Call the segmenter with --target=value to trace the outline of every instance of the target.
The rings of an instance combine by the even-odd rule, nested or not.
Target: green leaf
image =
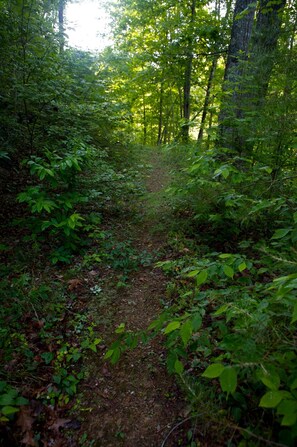
[[[291,324],[295,323],[297,320],[297,302],[294,306],[292,315]]]
[[[28,399],[25,398],[21,396],[19,397],[15,400],[15,405],[22,406],[24,405],[28,405],[29,403]]]
[[[247,267],[246,263],[244,262],[242,262],[238,267],[239,272],[240,272],[244,271]]]
[[[223,391],[229,393],[234,393],[236,389],[237,385],[237,373],[234,367],[226,367],[223,371],[219,377],[220,384]]]
[[[109,350],[105,353],[104,358],[106,360],[112,357],[113,353],[114,353],[114,349],[111,349]]]
[[[44,360],[47,365],[51,363],[54,358],[54,353],[50,352],[46,352],[41,354],[41,358]]]
[[[117,328],[115,331],[115,333],[120,334],[124,332],[125,330],[125,323],[121,323]]]
[[[111,359],[111,363],[113,364],[117,363],[120,358],[121,352],[120,348],[115,348],[113,351],[113,353]]]
[[[217,363],[209,365],[202,375],[202,377],[210,378],[210,379],[219,377],[221,375],[225,368],[223,364]]]
[[[262,396],[262,397],[259,404],[260,407],[269,408],[276,408],[281,401],[289,394],[290,396],[290,394],[283,391],[270,391],[266,393]]]
[[[233,279],[234,273],[234,272],[233,268],[227,265],[224,265],[223,270],[226,276],[227,276]]]
[[[224,259],[226,259],[231,257],[234,255],[227,253],[222,253],[224,254],[220,254],[219,257],[219,258]]]
[[[294,224],[295,223],[297,223],[297,210],[293,215]]]
[[[191,320],[187,320],[181,327],[180,330],[180,335],[185,347],[186,347],[191,337],[193,329],[192,322]]]
[[[192,319],[192,327],[194,332],[195,330],[195,332],[199,330],[202,324],[202,315],[201,317],[200,313],[196,313]]]
[[[208,277],[208,271],[206,270],[204,270],[200,272],[196,278],[196,285],[199,286],[206,282],[206,281]]]
[[[217,311],[212,315],[217,316],[218,316],[226,312],[229,308],[230,307],[229,303],[227,304],[225,304],[219,307],[219,309],[217,309]]]
[[[261,375],[260,374],[260,379],[263,383],[265,385],[271,390],[274,391],[278,390],[278,389],[280,385],[280,379],[279,375],[275,372],[263,371]]]
[[[10,406],[4,406],[1,410],[2,414],[6,416],[13,414],[19,411],[19,408]]]
[[[273,236],[272,235],[272,239],[280,239],[286,236],[291,230],[291,228],[288,228],[284,229],[280,229],[276,230]]]
[[[200,271],[201,270],[195,270],[191,271],[185,276],[190,277],[194,277],[198,275]]]
[[[297,413],[291,413],[284,415],[283,420],[282,418],[281,425],[284,426],[292,426],[296,423],[297,419]]]
[[[167,326],[164,331],[165,334],[168,334],[179,328],[181,324],[180,321],[173,321],[171,322],[167,325]]]
[[[17,391],[13,392],[15,390],[10,390],[9,392],[0,396],[0,405],[5,406],[9,406],[15,404],[15,399],[17,395]]]
[[[184,370],[184,366],[183,366],[182,362],[177,359],[174,364],[174,369],[177,374],[182,374]]]

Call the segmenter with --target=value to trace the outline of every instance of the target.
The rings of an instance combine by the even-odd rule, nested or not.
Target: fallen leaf
[[[17,424],[21,429],[22,433],[30,431],[32,428],[32,424],[33,426],[34,419],[30,414],[30,409],[29,409],[25,407],[21,407],[19,413],[18,412]]]
[[[72,279],[68,281],[68,290],[71,291],[78,288],[81,284],[82,286],[82,281],[79,279]]]
[[[27,431],[25,434],[25,435],[21,441],[21,443],[25,445],[26,446],[36,447],[36,444],[33,438],[34,436],[34,435],[33,431]]]
[[[53,424],[49,426],[49,429],[53,430],[57,432],[59,431],[59,429],[63,427],[71,421],[70,419],[65,419],[59,418],[61,419],[57,419]]]

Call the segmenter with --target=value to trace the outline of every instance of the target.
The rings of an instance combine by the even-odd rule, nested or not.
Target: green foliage
[[[13,415],[14,415],[20,410],[20,406],[26,405],[28,404],[28,400],[21,396],[16,389],[11,387],[8,383],[4,381],[0,381],[0,422],[8,422]]]

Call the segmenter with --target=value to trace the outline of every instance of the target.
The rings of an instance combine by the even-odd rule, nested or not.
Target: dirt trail
[[[129,447],[160,447],[167,434],[182,414],[184,404],[181,399],[173,378],[169,376],[164,365],[165,353],[160,341],[155,340],[147,345],[142,345],[136,349],[125,353],[116,366],[112,366],[97,358],[91,362],[87,398],[87,410],[91,409],[84,429],[95,442],[94,446],[114,447],[118,446]],[[141,267],[132,275],[128,288],[112,291],[111,304],[113,308],[112,328],[108,329],[110,333],[121,323],[125,323],[128,330],[145,329],[161,310],[160,300],[165,293],[166,279],[161,271],[152,267]],[[140,251],[145,250],[149,253],[153,253],[163,248],[166,241],[166,232],[160,226],[163,210],[158,199],[169,180],[160,152],[153,152],[150,160],[152,171],[146,182],[148,193],[141,206],[142,219],[131,230],[135,241],[134,246]],[[165,447],[176,446],[176,440],[168,439]]]

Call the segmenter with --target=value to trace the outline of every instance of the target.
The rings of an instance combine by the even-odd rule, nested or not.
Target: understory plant
[[[58,152],[47,149],[42,156],[33,156],[23,163],[29,168],[32,179],[36,178],[38,182],[27,187],[25,191],[18,195],[18,201],[28,205],[32,217],[26,217],[26,220],[22,219],[21,223],[29,226],[32,233],[31,238],[36,241],[48,234],[53,240],[56,246],[52,253],[52,263],[62,261],[66,262],[71,258],[71,254],[81,243],[80,233],[84,224],[84,219],[77,208],[80,203],[88,201],[86,195],[79,191],[79,176],[86,167],[94,153],[94,148],[88,145],[79,139],[73,139],[66,142],[67,147],[62,155]]]

